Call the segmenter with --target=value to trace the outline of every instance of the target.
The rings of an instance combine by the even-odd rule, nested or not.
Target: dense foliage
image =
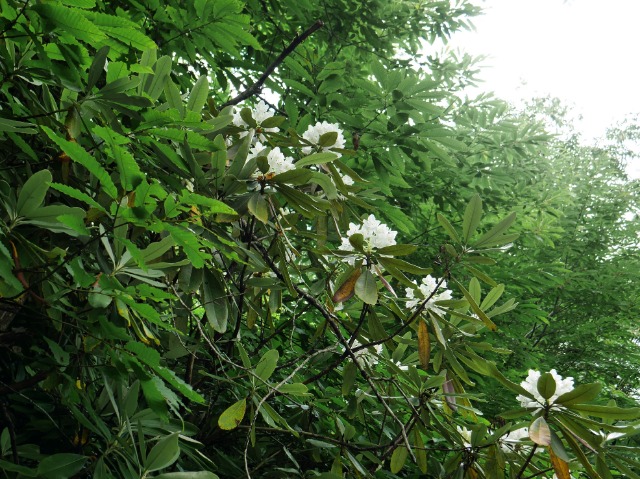
[[[625,178],[623,141],[637,134],[631,124],[612,130],[608,145],[587,148],[574,136],[549,136],[553,121],[568,132],[561,107],[543,100],[520,113],[488,95],[465,99],[461,90],[477,81],[475,60],[450,53],[436,55],[436,47],[480,11],[467,1],[233,0],[160,1],[0,0],[0,472],[8,478],[405,477],[463,478],[586,477],[640,477],[639,408],[632,406],[638,386],[638,184]]]

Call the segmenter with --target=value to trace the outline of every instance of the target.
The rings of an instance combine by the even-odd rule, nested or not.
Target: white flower
[[[345,238],[343,238],[339,249],[345,251],[354,251],[353,247],[349,241],[349,237],[355,234],[361,234],[364,239],[364,250],[369,253],[373,251],[373,248],[382,248],[396,244],[395,238],[398,233],[390,229],[387,225],[383,224],[371,214],[361,225],[357,225],[351,222]],[[354,265],[355,257],[348,257],[344,259],[350,264]]]
[[[472,431],[471,431],[465,427],[463,427],[457,426],[457,430],[460,435],[462,436],[464,445],[467,449],[471,447],[471,437]]]
[[[530,399],[522,395],[519,395],[515,398],[520,402],[523,407],[530,408],[536,408],[545,404],[545,400],[538,391],[537,384],[541,376],[541,372],[534,370],[529,370],[528,375],[525,381],[521,382],[521,386],[534,396],[534,399]],[[574,383],[572,377],[563,378],[557,373],[555,369],[551,369],[550,373],[555,381],[556,387],[555,393],[548,399],[548,404],[553,404],[558,397],[574,389]]]
[[[293,158],[284,156],[279,147],[276,147],[269,152],[267,156],[267,160],[269,165],[268,173],[272,173],[275,175],[291,170],[295,169],[295,165],[293,163]]]
[[[251,147],[249,152],[247,156],[247,160],[249,160],[258,156],[264,151],[266,147],[259,141],[257,142],[256,142],[255,146]]]
[[[266,137],[262,134],[265,132],[278,132],[279,128],[265,128],[261,126],[262,122],[274,116],[269,111],[269,106],[261,100],[258,103],[252,111],[252,116],[257,125],[256,129],[258,132],[257,138],[259,142],[266,142]],[[232,123],[239,128],[249,129],[249,125],[242,118],[240,113],[242,109],[234,110]],[[248,131],[246,131],[239,133],[241,138],[247,135]]]
[[[337,132],[337,139],[333,145],[323,147],[319,150],[309,146],[301,148],[304,154],[309,154],[315,151],[330,151],[335,148],[338,149],[343,149],[345,145],[345,140],[341,129],[338,124],[331,124],[325,121],[316,123],[314,126],[309,126],[302,136],[303,139],[314,145],[318,145],[318,144],[322,135],[331,132]],[[342,156],[338,153],[335,153],[339,156]]]
[[[369,348],[362,349],[354,353],[357,362],[361,367],[368,366],[370,367],[378,363],[378,355],[380,355],[382,351],[382,345],[378,344],[373,346]],[[351,346],[352,350],[357,348],[361,346],[361,344],[358,340],[354,340]]]
[[[506,452],[510,452],[515,449],[520,448],[523,441],[529,441],[529,431],[527,427],[522,428],[511,431],[505,435],[500,439],[500,446],[502,450]]]
[[[354,184],[354,180],[350,177],[345,175],[340,175],[341,179],[345,186],[350,186]]]
[[[411,309],[423,302],[425,298],[432,297],[426,302],[425,310],[430,310],[439,315],[444,315],[446,311],[434,304],[439,301],[452,299],[452,294],[451,290],[446,289],[446,281],[442,281],[440,288],[440,293],[436,292],[438,288],[438,280],[430,275],[427,275],[419,286],[414,282],[422,296],[417,298],[415,296],[415,288],[405,288],[406,295],[409,300],[406,304],[407,308]]]

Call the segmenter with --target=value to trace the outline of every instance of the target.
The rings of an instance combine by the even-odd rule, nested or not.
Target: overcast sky
[[[586,138],[596,138],[604,134],[606,127],[619,120],[629,113],[640,112],[640,0],[484,0],[486,14],[475,18],[476,32],[460,32],[455,34],[451,45],[472,54],[490,56],[486,61],[487,68],[480,75],[485,81],[482,90],[492,90],[500,97],[513,102],[537,95],[552,94],[575,106],[584,119],[580,127]]]

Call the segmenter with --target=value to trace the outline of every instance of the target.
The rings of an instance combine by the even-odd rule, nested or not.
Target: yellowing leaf
[[[226,430],[232,430],[236,428],[241,422],[245,414],[246,408],[246,398],[243,398],[232,405],[225,410],[220,416],[218,420],[218,425],[221,429]]]
[[[338,289],[335,293],[332,299],[333,303],[341,303],[351,298],[354,294],[355,288],[355,284],[361,274],[361,269],[356,269],[349,277]]]
[[[529,431],[529,435],[532,441],[538,445],[547,446],[551,445],[551,433],[548,425],[546,421],[543,417],[539,417],[534,420],[530,427]]]
[[[429,365],[430,355],[431,348],[429,335],[428,331],[427,326],[424,320],[420,320],[418,328],[418,348],[420,363],[423,369],[427,370]]]
[[[549,447],[549,453],[551,461],[555,474],[558,479],[571,479],[570,472],[567,462],[560,458],[556,456],[552,449]]]

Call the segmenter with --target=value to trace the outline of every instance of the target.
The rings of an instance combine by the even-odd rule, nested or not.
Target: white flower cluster
[[[261,100],[258,103],[252,111],[252,117],[256,122],[259,133],[257,136],[259,142],[266,142],[266,137],[262,134],[265,132],[278,132],[279,128],[265,128],[261,126],[262,122],[274,116],[269,110],[269,106]],[[239,128],[249,129],[249,125],[243,120],[240,114],[240,110],[234,110],[234,113],[232,123]],[[244,131],[240,135],[241,138],[247,135],[248,131]]]
[[[457,426],[457,430],[460,435],[462,436],[463,440],[464,447],[469,448],[471,447],[471,439],[472,431],[468,429],[465,427]]]
[[[325,121],[323,122],[317,122],[314,126],[309,126],[302,136],[303,139],[316,146],[315,148],[310,146],[303,147],[301,151],[305,154],[309,154],[315,151],[321,151],[325,152],[335,149],[343,149],[345,146],[345,140],[343,133],[338,124],[331,124]],[[337,132],[337,139],[333,145],[323,147],[319,150],[317,146],[320,140],[321,136],[330,132]],[[338,152],[333,152],[339,157],[341,156]]]
[[[421,294],[421,297],[415,297],[415,288],[405,288],[406,295],[409,300],[406,304],[407,308],[411,309],[415,307],[431,295],[431,297],[426,304],[425,310],[430,310],[439,315],[444,315],[446,311],[434,304],[439,301],[452,299],[452,294],[451,290],[446,289],[446,282],[442,281],[440,288],[441,292],[437,294],[438,286],[438,280],[430,275],[427,275],[419,286],[414,282],[418,290]]]
[[[372,214],[359,225],[351,222],[345,238],[343,238],[339,249],[345,251],[353,251],[354,249],[349,240],[350,235],[361,234],[364,239],[364,247],[365,251],[370,252],[375,248],[381,248],[397,244],[395,240],[397,232],[390,229],[387,225],[383,224]],[[355,257],[348,257],[344,259],[350,264],[353,265],[355,261]]]
[[[519,394],[516,398],[520,402],[523,407],[530,408],[536,408],[545,404],[545,400],[538,391],[537,384],[541,376],[541,372],[534,370],[529,370],[527,378],[520,385],[535,397],[532,399]],[[555,381],[556,387],[555,393],[548,399],[548,404],[553,404],[558,397],[574,389],[574,381],[572,377],[563,378],[557,373],[555,369],[551,369],[550,373]]]
[[[382,352],[382,346],[381,344],[375,345],[370,348],[363,349],[358,351],[354,353],[357,363],[362,367],[367,366],[371,367],[378,363],[378,357]],[[354,340],[351,346],[351,350],[357,348],[361,346],[361,344],[358,340]]]
[[[500,439],[500,445],[501,449],[505,452],[509,452],[513,451],[522,447],[522,443],[529,440],[529,429],[526,427],[522,428],[511,431],[502,437]]]
[[[269,169],[267,173],[271,173],[275,175],[291,170],[295,169],[292,157],[285,157],[278,146],[269,152],[267,156],[267,160],[269,165]]]

